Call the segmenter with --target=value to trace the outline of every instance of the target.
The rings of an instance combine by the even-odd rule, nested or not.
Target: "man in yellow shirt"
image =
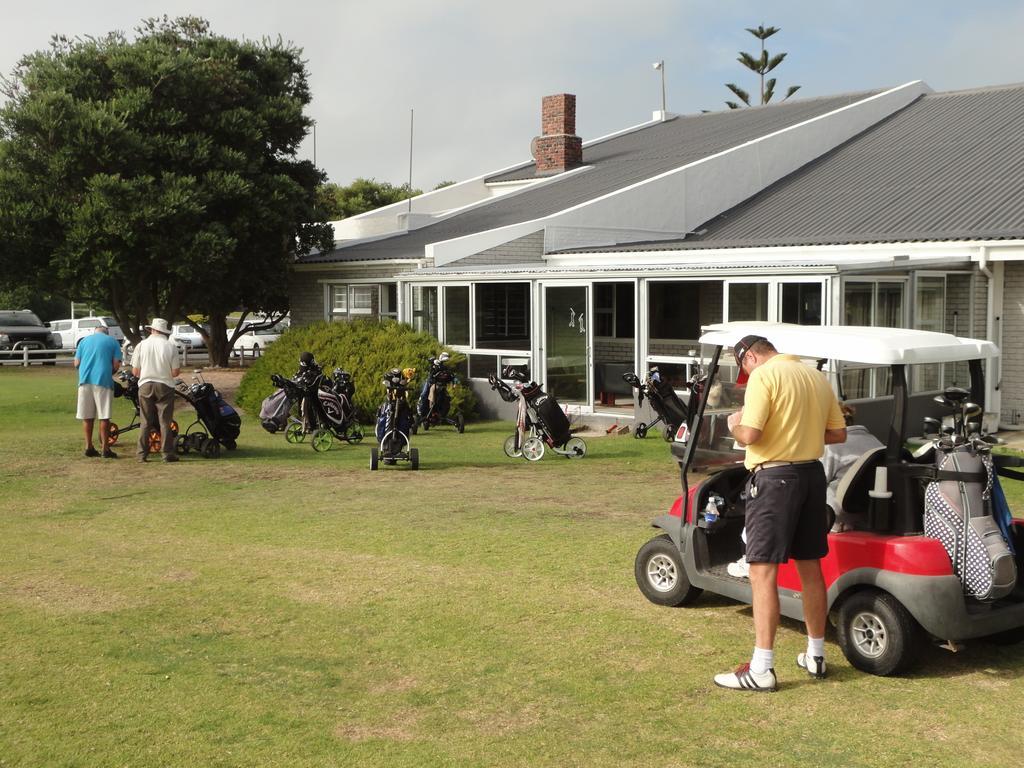
[[[803,607],[808,636],[807,652],[798,655],[796,664],[815,678],[825,677],[824,643],[827,597],[819,560],[827,553],[826,481],[821,461],[824,445],[846,441],[845,421],[836,397],[823,374],[791,355],[780,354],[766,338],[752,335],[743,338],[733,349],[739,370],[749,375],[743,409],[729,417],[728,425],[734,438],[746,447],[745,466],[751,471],[746,490],[746,559],[749,564],[755,629],[755,647],[751,662],[731,672],[714,676],[716,685],[736,690],[771,691],[777,690],[773,648],[780,615],[777,581],[778,565],[794,559],[801,581]]]

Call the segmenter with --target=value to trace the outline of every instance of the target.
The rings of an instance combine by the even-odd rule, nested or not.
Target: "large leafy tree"
[[[745,52],[740,52],[737,61],[759,76],[760,90],[760,99],[759,104],[764,105],[769,103],[775,94],[776,78],[764,79],[767,75],[783,62],[787,55],[785,52],[771,56],[765,47],[765,41],[770,37],[781,31],[781,28],[760,26],[756,28],[746,28],[747,31],[760,41],[761,50],[759,57]],[[748,92],[734,83],[727,83],[726,87],[746,106],[751,106],[751,98]],[[786,100],[802,87],[798,85],[789,87],[782,101]],[[727,106],[731,109],[737,109],[742,108],[738,102],[726,101]]]
[[[318,203],[330,220],[338,220],[363,213],[422,194],[422,190],[411,188],[408,183],[397,186],[387,182],[379,182],[374,179],[357,178],[351,184],[344,186],[332,183],[323,184],[318,191]]]
[[[287,308],[288,268],[298,254],[332,245],[332,233],[315,200],[323,175],[309,162],[296,160],[297,148],[312,122],[302,112],[311,99],[301,51],[280,41],[238,41],[212,34],[206,21],[192,17],[143,21],[132,40],[117,32],[101,38],[53,38],[50,49],[25,56],[1,86],[7,101],[0,113],[0,271],[9,281],[107,306],[132,338],[151,313],[174,320],[196,313],[209,317],[211,360],[223,364],[227,361],[226,314],[239,308],[279,314]]]

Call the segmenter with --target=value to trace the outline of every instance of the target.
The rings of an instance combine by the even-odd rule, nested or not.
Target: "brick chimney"
[[[582,139],[575,135],[575,107],[576,97],[572,94],[559,94],[544,97],[542,101],[542,135],[534,138],[530,149],[535,160],[537,175],[552,175],[582,165]]]

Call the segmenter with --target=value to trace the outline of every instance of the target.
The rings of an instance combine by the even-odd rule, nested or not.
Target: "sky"
[[[402,184],[409,176],[410,110],[414,110],[412,186],[429,190],[442,181],[459,181],[529,160],[530,140],[540,132],[541,97],[566,91],[577,95],[577,133],[586,141],[648,120],[661,105],[661,75],[651,64],[664,59],[668,112],[685,113],[724,108],[727,81],[756,92],[756,76],[736,63],[738,51],[759,52],[759,42],[744,29],[762,24],[782,28],[768,43],[768,51],[789,53],[776,72],[780,96],[791,85],[801,85],[797,99],[925,81],[937,92],[1018,82],[1024,69],[1024,4],[1019,1],[861,0],[855,3],[826,0],[333,0],[89,0],[0,0],[0,73],[9,74],[21,55],[47,47],[51,35],[98,36],[117,29],[130,34],[142,19],[154,16],[200,15],[210,21],[214,33],[241,39],[283,38],[303,50],[314,98],[307,111],[316,122],[315,160],[333,182],[345,185],[358,176]],[[299,154],[313,160],[315,143],[310,135]]]

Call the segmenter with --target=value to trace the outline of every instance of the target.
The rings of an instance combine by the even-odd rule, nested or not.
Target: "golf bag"
[[[387,396],[378,410],[376,428],[376,437],[379,442],[383,441],[386,434],[395,430],[407,443],[412,424],[412,412],[406,396],[408,382],[396,368],[386,373],[383,380]],[[394,449],[398,451],[401,440],[394,439]]]
[[[963,476],[952,479],[940,478],[927,484],[925,491],[924,534],[940,541],[950,557],[954,571],[963,585],[965,595],[984,601],[997,600],[1009,594],[1014,588],[1017,574],[1013,556],[992,514],[993,463],[989,449],[976,443],[936,447],[936,465],[939,472]]]
[[[229,449],[234,449],[240,432],[241,418],[237,411],[223,399],[219,391],[214,388],[212,384],[201,382],[190,386],[188,399],[196,410],[197,418],[205,427],[210,436]]]
[[[275,433],[286,428],[288,423],[288,417],[292,407],[292,401],[285,389],[279,389],[262,401],[259,417],[261,424],[265,430],[271,433]]]

